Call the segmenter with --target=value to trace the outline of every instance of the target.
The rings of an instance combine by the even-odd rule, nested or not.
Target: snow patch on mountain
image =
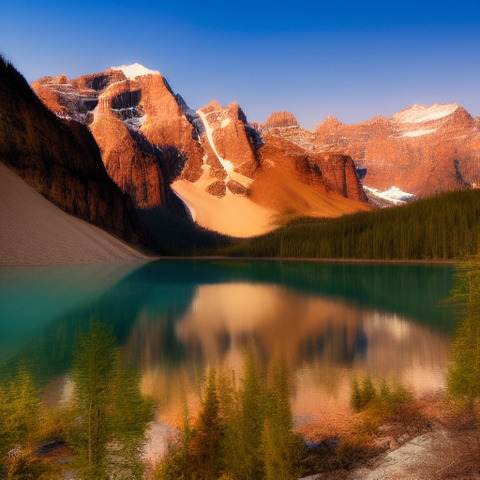
[[[209,125],[208,121],[204,112],[200,110],[196,111],[200,117],[205,128],[208,140],[212,149],[225,170],[229,175],[233,170],[233,164],[231,161],[227,160],[220,156],[220,155],[216,149],[213,139],[213,128]]]
[[[405,192],[394,186],[387,190],[382,192],[377,189],[364,186],[367,196],[373,196],[387,201],[396,205],[404,204],[414,199],[415,195]]]
[[[408,131],[402,134],[401,136],[404,137],[416,137],[426,135],[434,132],[438,129],[428,129],[424,130],[420,130]]]
[[[221,125],[222,128],[224,128],[231,123],[231,119],[229,118],[225,118],[227,119],[222,120]]]
[[[135,63],[130,65],[123,65],[119,67],[112,67],[112,69],[117,70],[122,70],[125,75],[128,79],[134,80],[136,77],[145,75],[154,74],[160,74],[160,72],[149,69],[138,63]]]
[[[144,115],[140,117],[135,117],[127,118],[124,122],[126,126],[134,129],[135,130],[139,130],[145,122],[147,119],[147,115]]]
[[[425,123],[443,118],[451,114],[459,107],[457,104],[452,103],[450,104],[435,104],[427,107],[417,104],[415,104],[395,114],[392,118],[401,123]]]

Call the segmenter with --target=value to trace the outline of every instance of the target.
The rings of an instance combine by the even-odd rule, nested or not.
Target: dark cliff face
[[[44,196],[63,210],[105,230],[131,243],[152,247],[148,234],[138,218],[130,197],[122,193],[106,173],[97,144],[91,134],[85,126],[73,121],[61,120],[48,110],[33,92],[23,77],[0,57],[0,160],[7,165]]]

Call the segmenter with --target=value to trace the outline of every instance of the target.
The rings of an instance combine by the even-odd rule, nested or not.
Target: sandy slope
[[[177,194],[185,202],[192,212],[192,217],[203,227],[225,234],[238,237],[247,237],[264,233],[276,227],[272,222],[273,217],[276,212],[263,207],[254,203],[245,197],[229,194],[222,198],[215,197],[206,192],[201,185],[193,184],[185,180],[177,180],[171,186]]]
[[[48,201],[2,163],[0,163],[0,265],[45,265],[106,263],[142,260],[148,258],[102,230],[66,213]]]
[[[371,208],[367,203],[356,201],[342,196],[337,193],[331,191],[327,193],[324,188],[318,185],[306,183],[300,180],[292,170],[279,165],[274,168],[267,168],[257,174],[255,180],[250,187],[251,193],[251,201],[277,212],[289,212],[294,216],[331,217],[336,217],[362,210],[370,210]]]
[[[172,188],[188,207],[192,213],[192,217],[200,226],[225,234],[238,237],[246,237],[263,234],[276,228],[283,215],[287,213],[292,216],[335,217],[361,210],[367,210],[372,209],[368,204],[346,198],[332,192],[327,193],[320,187],[303,183],[290,171],[279,167],[274,169],[268,169],[258,174],[255,181],[239,175],[232,171],[235,179],[252,190],[249,198],[228,193],[224,198],[218,198],[209,194],[205,190],[208,183],[202,178],[194,184],[184,180],[178,180],[172,184]]]

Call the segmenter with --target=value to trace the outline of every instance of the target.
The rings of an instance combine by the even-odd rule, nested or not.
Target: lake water
[[[178,261],[165,260],[147,264],[109,265],[81,267],[0,268],[0,368],[4,375],[23,364],[32,372],[44,391],[44,400],[53,404],[66,400],[71,392],[70,370],[74,340],[77,333],[88,328],[91,318],[96,317],[112,326],[125,361],[135,365],[142,374],[142,391],[158,399],[162,420],[178,423],[185,404],[196,407],[206,366],[225,367],[236,378],[241,378],[243,351],[253,344],[266,364],[276,352],[284,355],[294,375],[295,387],[292,402],[297,423],[334,418],[348,410],[351,378],[369,373],[375,377],[404,382],[419,394],[434,392],[444,388],[449,349],[455,330],[453,311],[440,303],[448,297],[453,284],[453,267],[446,265],[394,265],[297,262],[184,260]]]

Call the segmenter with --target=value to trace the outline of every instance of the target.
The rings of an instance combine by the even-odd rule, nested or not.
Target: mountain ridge
[[[59,116],[72,118],[88,126],[99,145],[107,172],[123,192],[131,196],[137,208],[145,210],[161,208],[183,217],[196,217],[199,225],[231,235],[231,230],[209,223],[201,223],[202,215],[196,215],[205,202],[204,191],[213,198],[224,199],[231,194],[246,199],[233,202],[231,215],[238,215],[238,222],[253,220],[241,217],[245,211],[241,204],[249,210],[259,211],[255,201],[260,197],[251,192],[258,184],[254,179],[279,162],[281,154],[266,156],[265,143],[261,135],[247,120],[245,113],[235,101],[224,107],[214,100],[195,111],[189,108],[179,93],[174,92],[161,74],[137,64],[120,66],[70,80],[63,76],[45,77],[31,84],[46,106]],[[364,208],[364,196],[359,194],[361,187],[353,166],[347,160],[328,166],[328,154],[322,162],[318,155],[309,159],[309,152],[303,151],[295,153],[305,159],[293,163],[300,189],[316,182],[323,187],[308,195],[327,196],[334,204],[341,197],[350,198],[352,202],[339,201],[344,206],[335,210],[323,208],[324,202],[314,201],[303,205],[301,212],[317,216],[339,214]],[[288,193],[287,201],[268,208],[271,219],[288,210],[300,213],[294,193],[277,184],[282,176],[268,186],[277,192],[277,196]],[[173,192],[170,186],[176,180],[189,182],[183,186],[192,194],[189,199],[182,198],[181,188]],[[336,170],[345,180],[332,181],[327,171]],[[272,221],[261,221],[265,231],[276,226]],[[322,167],[330,179],[323,185]],[[204,199],[196,205],[195,193]],[[305,165],[315,165],[314,169],[301,167]],[[190,212],[185,212],[185,205],[190,206]],[[274,177],[263,176],[265,181]],[[285,143],[282,148],[291,148]]]
[[[386,191],[394,187],[419,197],[426,197],[440,192],[480,186],[480,161],[479,157],[480,137],[480,120],[474,118],[460,105],[454,103],[425,106],[414,104],[404,108],[390,117],[378,115],[357,124],[344,124],[330,114],[312,131],[297,127],[282,128],[277,126],[273,133],[292,142],[313,153],[330,152],[342,153],[351,156],[357,166],[366,169],[366,175],[362,182],[371,189]]]

